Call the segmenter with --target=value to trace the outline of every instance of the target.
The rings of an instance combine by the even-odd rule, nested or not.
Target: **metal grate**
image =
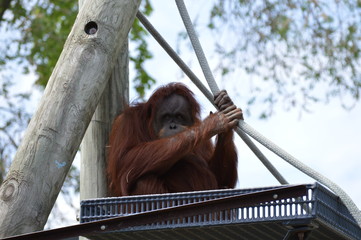
[[[361,230],[346,208],[337,197],[318,183],[305,185],[306,190],[304,195],[300,197],[279,198],[275,195],[276,200],[268,201],[260,201],[254,198],[254,203],[245,206],[241,204],[236,208],[225,208],[203,214],[191,216],[178,216],[171,220],[159,221],[146,225],[128,227],[114,232],[104,232],[91,238],[96,239],[112,239],[112,237],[130,239],[153,239],[154,234],[160,239],[164,238],[171,239],[212,239],[209,235],[216,236],[221,235],[225,239],[238,239],[242,236],[249,236],[243,239],[259,239],[254,236],[261,236],[265,234],[271,239],[279,239],[299,228],[306,228],[305,232],[310,234],[311,239],[345,239],[361,239]],[[233,196],[266,191],[275,191],[281,187],[268,187],[264,188],[219,190],[183,193],[151,195],[135,196],[87,200],[81,202],[81,212],[80,219],[81,223],[90,222],[115,217],[132,215],[178,206]]]

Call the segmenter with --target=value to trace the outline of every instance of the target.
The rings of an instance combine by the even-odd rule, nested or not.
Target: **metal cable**
[[[326,186],[336,193],[340,198],[348,209],[359,225],[361,226],[361,213],[359,209],[346,192],[345,192],[336,184],[324,176],[301,162],[256,131],[251,127],[243,121],[239,121],[239,125],[238,128],[246,133],[273,152],[298,169]],[[219,91],[215,81],[209,67],[201,46],[198,39],[192,23],[189,16],[185,5],[183,0],[175,0],[179,11],[182,18],[197,57],[204,73],[206,79],[213,93],[217,93]]]

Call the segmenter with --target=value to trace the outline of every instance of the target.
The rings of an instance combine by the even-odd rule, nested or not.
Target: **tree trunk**
[[[53,206],[89,123],[108,81],[121,48],[125,42],[141,0],[93,0],[86,1],[80,11],[55,68],[50,78],[39,107],[30,123],[5,180],[0,189],[0,237],[4,237],[43,229],[44,225]]]

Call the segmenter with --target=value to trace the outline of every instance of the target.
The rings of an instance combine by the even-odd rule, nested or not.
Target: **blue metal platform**
[[[119,221],[116,228],[107,229],[105,224],[103,230],[86,237],[93,239],[218,239],[305,239],[309,240],[332,239],[361,239],[361,229],[338,197],[321,185],[316,183],[310,184],[247,189],[218,190],[195,192],[135,196],[86,200],[81,202],[81,209],[80,222],[84,223],[119,217],[125,221]]]

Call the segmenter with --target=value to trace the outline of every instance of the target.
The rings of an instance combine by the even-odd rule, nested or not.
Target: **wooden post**
[[[108,196],[107,189],[106,164],[106,145],[108,144],[109,134],[113,120],[123,109],[129,98],[129,72],[128,67],[129,63],[128,48],[128,41],[126,41],[120,52],[120,54],[113,69],[112,74],[106,87],[91,121],[86,132],[80,147],[81,151],[80,193],[80,200],[87,199],[104,197]],[[79,0],[80,9],[83,5],[85,0]]]
[[[81,161],[80,184],[80,200],[87,199],[104,197],[108,196],[107,189],[106,166],[106,145],[108,144],[109,134],[113,120],[124,108],[124,105],[128,102],[129,94],[129,84],[128,80],[129,76],[128,71],[128,44],[126,43],[123,47],[112,74],[91,121],[81,144]]]
[[[120,50],[126,40],[141,0],[93,0],[86,1],[80,11],[55,68],[50,78],[39,107],[32,119],[17,152],[4,182],[0,188],[0,237],[15,235],[43,229],[44,225],[53,206],[89,123],[108,81]]]

